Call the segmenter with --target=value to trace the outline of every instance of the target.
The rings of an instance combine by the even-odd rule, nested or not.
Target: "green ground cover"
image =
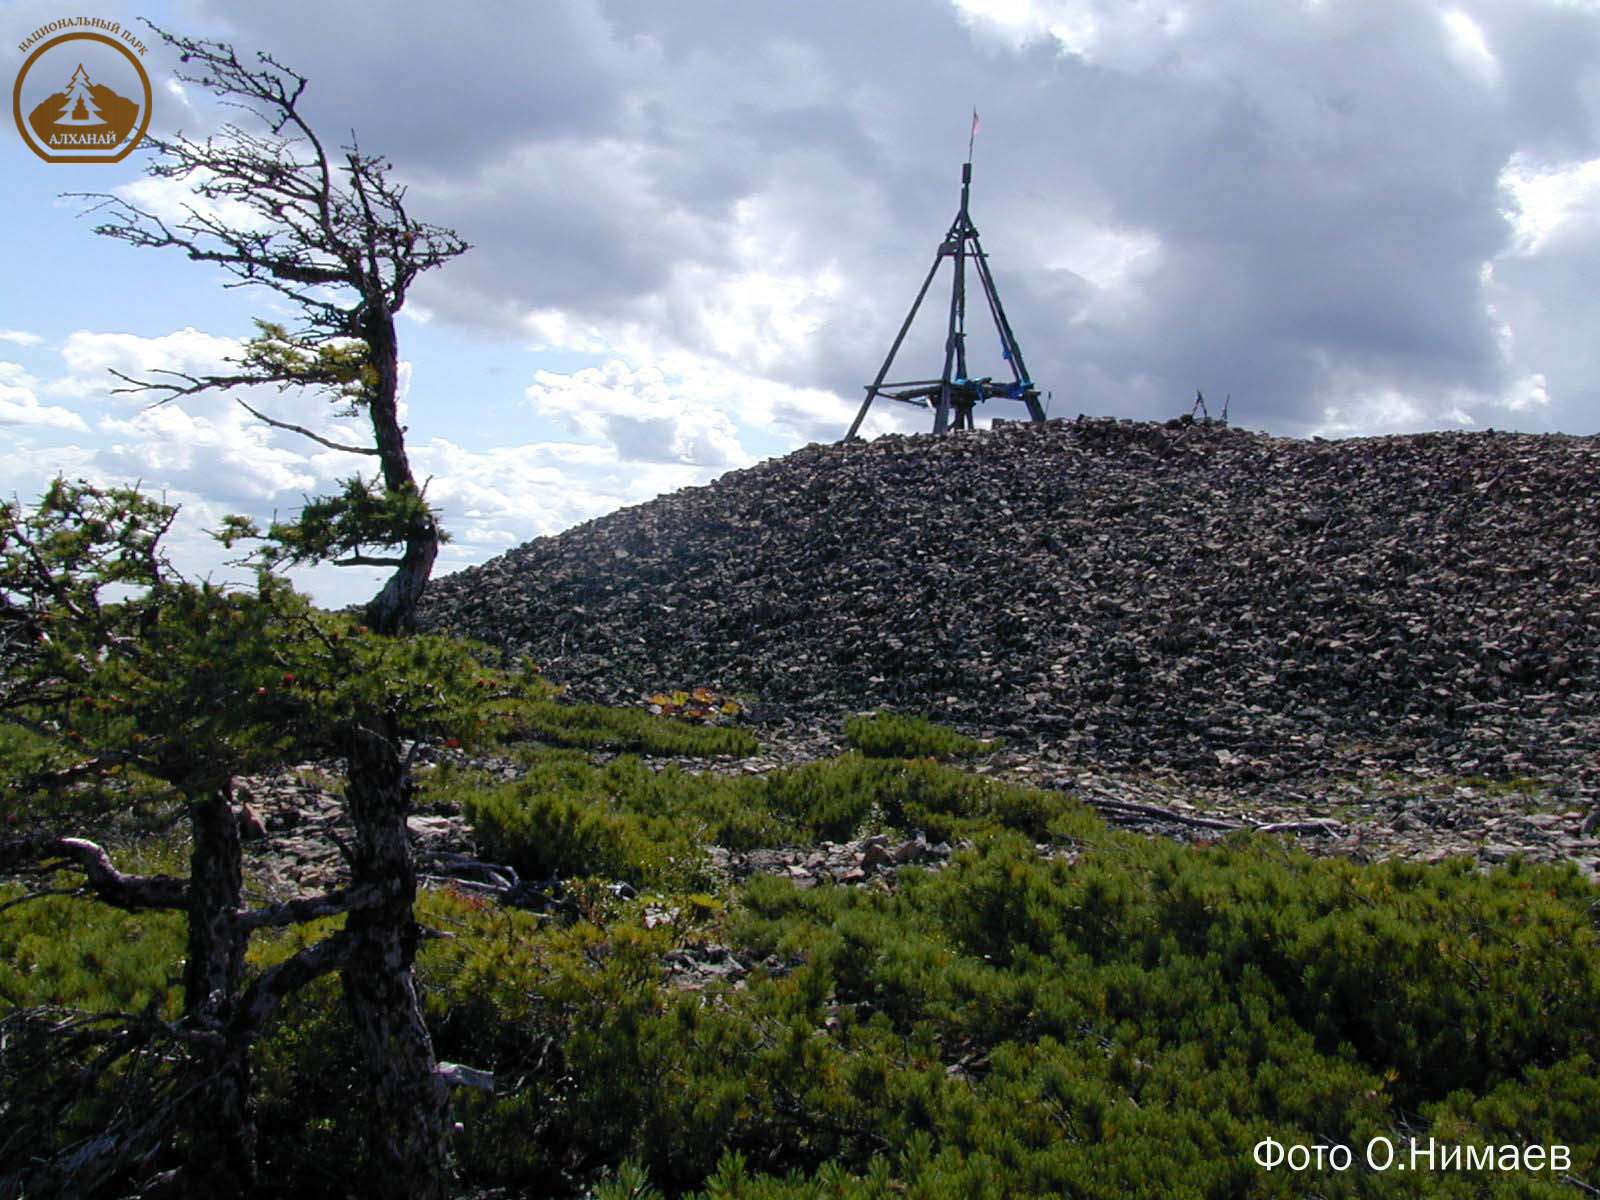
[[[439,1057],[494,1070],[496,1093],[457,1093],[462,1190],[595,1197],[1218,1197],[1571,1197],[1600,1181],[1600,1085],[1595,1082],[1600,1003],[1599,893],[1573,870],[1511,864],[1484,875],[1464,864],[1367,866],[1306,856],[1275,840],[1243,837],[1199,848],[1112,831],[1068,795],[988,781],[936,762],[857,754],[765,775],[727,777],[549,749],[528,752],[526,777],[507,784],[455,769],[433,772],[421,802],[464,808],[488,854],[538,877],[559,876],[572,902],[565,917],[508,909],[449,887],[422,895],[422,923],[451,937],[426,942],[418,970]],[[339,1194],[354,1185],[356,1068],[334,979],[297,995],[260,1051],[256,1074],[263,1174],[272,1193]],[[147,965],[175,961],[181,928],[59,897],[0,910],[0,997],[6,1004],[131,1011],[171,1005],[173,983]],[[773,876],[732,883],[709,869],[706,841],[744,848],[839,840],[879,830],[965,844],[943,870],[902,868],[893,884],[803,887]],[[7,1100],[8,1157],[83,1133],[113,1096],[82,1084],[92,1046]],[[1567,1146],[1567,1170],[1373,1169],[1365,1152],[1372,1139],[1392,1139],[1405,1163],[1411,1137],[1455,1147]],[[1350,1169],[1265,1170],[1252,1155],[1262,1141],[1349,1148]],[[672,955],[729,954],[754,969],[685,989],[668,970]],[[299,943],[279,938],[258,951],[266,961]],[[607,885],[620,879],[639,892],[626,900]]]

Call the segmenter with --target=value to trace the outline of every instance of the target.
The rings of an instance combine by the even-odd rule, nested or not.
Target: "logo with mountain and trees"
[[[105,32],[72,32],[45,42],[31,55],[19,73],[14,90],[14,112],[20,134],[35,152],[49,162],[116,162],[126,156],[141,139],[150,122],[152,91],[146,71],[130,48]],[[127,39],[142,52],[143,45],[132,39]],[[58,80],[59,90],[48,90]]]

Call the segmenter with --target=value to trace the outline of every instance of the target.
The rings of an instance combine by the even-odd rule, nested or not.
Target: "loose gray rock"
[[[999,733],[1073,767],[1174,771],[1188,779],[1254,790],[1275,782],[1417,767],[1439,776],[1560,776],[1591,804],[1600,774],[1600,442],[1591,437],[1442,433],[1333,442],[1284,439],[1208,424],[1083,419],[813,447],[524,545],[486,564],[436,580],[424,603],[424,620],[529,655],[577,698],[632,704],[648,692],[702,686],[750,699],[763,728],[826,724],[849,712],[882,707],[918,712],[978,734]]]

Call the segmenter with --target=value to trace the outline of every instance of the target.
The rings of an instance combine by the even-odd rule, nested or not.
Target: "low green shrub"
[[[605,773],[578,756],[542,756],[521,780],[464,791],[461,806],[485,855],[510,865],[529,878],[592,876],[654,884],[676,851],[692,859],[699,851],[662,815],[632,812],[605,787]]]
[[[52,895],[26,900],[22,885],[0,885],[0,1010],[47,1006],[88,1011],[156,1012],[170,1018],[179,1010],[180,990],[170,967],[183,958],[186,930],[182,913],[132,913],[72,895]],[[148,849],[141,853],[114,855],[121,869],[139,872],[172,871],[177,865],[175,853],[162,849]],[[81,883],[81,877],[65,871],[46,886],[71,888]]]
[[[1521,1146],[1563,1144],[1573,1147],[1570,1175],[1580,1180],[1600,1178],[1600,1075],[1592,1049],[1543,1067],[1529,1068],[1521,1079],[1505,1081],[1483,1094],[1462,1088],[1441,1101],[1424,1106],[1423,1111],[1435,1139],[1450,1145],[1502,1146],[1509,1144]]]
[[[1041,842],[1050,836],[1055,825],[1065,833],[1077,818],[1087,818],[1086,830],[1104,827],[1068,795],[975,776],[957,768],[922,760],[876,759],[851,753],[768,775],[765,801],[770,809],[809,836],[843,840],[879,828],[908,834],[920,832],[935,842],[975,836],[995,827],[1018,830]]]
[[[845,720],[844,731],[847,744],[869,758],[963,758],[985,753],[995,748],[997,743],[970,738],[944,726],[937,725],[921,717],[884,712],[852,717]]]
[[[269,1195],[352,1195],[361,1192],[359,1173],[364,1154],[360,1122],[349,1118],[367,1102],[359,1046],[337,975],[329,974],[287,997],[252,1051],[252,1074],[259,1168],[262,1179],[273,1181]],[[326,921],[253,938],[249,959],[252,968],[267,968],[330,931],[336,922]]]
[[[495,860],[509,863],[525,876],[538,879],[592,875],[639,884],[662,885],[671,868],[696,858],[697,849],[668,818],[616,810],[607,802],[574,795],[551,794],[523,785],[507,785],[474,801],[467,810],[485,852]]]
[[[1025,840],[996,834],[938,873],[905,872],[897,895],[751,880],[734,936],[753,953],[806,962],[839,1039],[858,1013],[887,1022],[904,1046],[933,1046],[927,1056],[960,1082],[941,1108],[884,1104],[874,1123],[886,1151],[845,1164],[861,1176],[924,1128],[935,1134],[939,1182],[896,1167],[901,1195],[954,1195],[1002,1170],[1001,1195],[1479,1194],[1450,1173],[1414,1179],[1412,1191],[1371,1175],[1268,1176],[1249,1159],[1260,1138],[1362,1147],[1375,1135],[1410,1136],[1420,1108],[1456,1141],[1570,1145],[1578,1169],[1600,1154],[1587,1049],[1600,1008],[1600,956],[1589,911],[1596,893],[1571,871],[1523,869],[1482,877],[1460,868],[1372,867],[1307,859],[1265,842],[1196,850],[1106,833],[1074,865],[1041,859]],[[1555,1195],[1556,1184],[1518,1176],[1507,1195]],[[813,1196],[816,1179],[759,1194]]]
[[[1026,838],[996,833],[939,872],[904,871],[899,891],[796,886],[756,876],[737,894],[730,922],[711,931],[642,930],[631,917],[555,931],[521,915],[463,914],[458,938],[425,954],[431,1005],[446,1011],[441,1046],[487,1047],[517,1083],[509,1094],[470,1102],[474,1170],[485,1185],[537,1187],[558,1167],[598,1197],[994,1197],[1446,1196],[1563,1194],[1556,1180],[1519,1174],[1485,1182],[1459,1173],[1265,1172],[1250,1157],[1261,1139],[1364,1147],[1376,1135],[1569,1145],[1581,1179],[1600,1149],[1592,1060],[1573,1049],[1590,1036],[1597,946],[1585,922],[1594,891],[1568,873],[1497,874],[1315,862],[1263,842],[1194,850],[1102,831],[1075,866],[1042,860]],[[1488,1007],[1533,1028],[1541,1018],[1515,1016],[1565,972],[1571,996],[1541,1040],[1485,1026],[1472,1035],[1499,1044],[1464,1088],[1449,1089],[1445,1045],[1419,1058],[1407,1038],[1372,1038],[1374,1020],[1418,1026],[1421,995],[1367,1015],[1326,974],[1322,925],[1351,910],[1423,922],[1443,951],[1397,972],[1444,994],[1463,982],[1456,951],[1475,944],[1492,987]],[[738,987],[672,988],[662,961],[670,948],[708,935],[727,940],[756,968]],[[1393,944],[1346,945],[1357,978]],[[1502,970],[1526,953],[1552,959],[1519,981]],[[1322,1025],[1337,1020],[1353,1037],[1328,1040]],[[1250,950],[1239,934],[1253,927],[1261,943]],[[1328,1013],[1308,1001],[1327,993]]]
[[[706,886],[705,851],[711,843],[741,849],[783,841],[789,828],[760,803],[761,780],[686,772],[671,764],[658,770],[628,755],[598,766],[572,751],[532,757],[525,775],[507,784],[469,773],[452,773],[428,784],[423,796],[427,803],[459,803],[485,853],[533,878],[598,876],[641,886],[695,888]]]
[[[756,801],[774,815],[797,840],[802,837],[845,842],[874,823],[882,826],[878,792],[879,766],[852,754],[773,772],[762,778]]]
[[[690,757],[747,756],[759,751],[759,742],[748,730],[724,725],[708,725],[634,709],[546,700],[530,704],[519,716],[516,736],[537,740],[553,746],[581,749],[605,749],[631,753]]]
[[[568,860],[620,862],[661,891],[582,905],[583,919],[567,924],[446,888],[419,896],[419,921],[453,937],[423,941],[417,976],[439,1057],[495,1071],[495,1093],[456,1093],[462,1186],[539,1194],[953,1200],[957,1197],[1552,1197],[1572,1194],[1552,1173],[1365,1170],[1364,1147],[1377,1136],[1465,1145],[1567,1145],[1577,1180],[1600,1171],[1600,1098],[1593,1031],[1600,1026],[1599,892],[1572,870],[1516,864],[1496,871],[1312,859],[1269,839],[1241,838],[1201,848],[1113,832],[1065,796],[979,781],[939,764],[847,757],[762,778],[709,778],[621,759],[599,767],[572,753],[542,758],[532,795],[511,797],[567,841]],[[351,1109],[360,1086],[336,979],[296,995],[260,1047],[256,1072],[265,1176],[282,1193],[341,1194],[360,1188]],[[721,812],[755,841],[939,819],[972,842],[940,870],[901,869],[893,887],[802,886],[758,875],[708,901],[675,890],[701,877],[667,862]],[[21,909],[0,911],[0,976],[8,998],[90,996],[46,984],[56,949],[118,942],[96,907],[49,900],[40,943],[26,939]],[[1355,1170],[1264,1171],[1251,1152],[1261,1140],[1351,1147]],[[156,993],[132,956],[106,952],[93,969],[125,978],[94,994],[95,1004],[135,1004]],[[45,1089],[12,1097],[8,1117],[39,1128],[58,1115]],[[298,933],[262,940],[257,965],[293,949]],[[732,975],[681,973],[684,962],[738,963]],[[1071,859],[1040,854],[1043,839],[1074,845]]]
[[[1261,1139],[1364,1147],[1373,1136],[1570,1145],[1579,1179],[1600,1162],[1600,1103],[1587,1046],[1600,999],[1591,887],[1569,872],[1524,868],[1483,877],[1464,870],[1314,861],[1262,840],[1195,849],[1093,829],[1082,821],[1079,861],[1042,860],[1028,837],[994,831],[940,872],[903,871],[897,891],[825,886],[801,890],[781,878],[752,877],[710,927],[640,922],[673,900],[640,901],[568,928],[445,890],[423,897],[423,920],[457,936],[427,943],[418,970],[440,1055],[496,1070],[500,1091],[458,1096],[463,1172],[479,1186],[565,1188],[611,1196],[883,1197],[1210,1196],[1558,1196],[1562,1184],[1529,1174],[1482,1180],[1465,1173],[1265,1172],[1250,1157]],[[722,942],[757,967],[739,983],[686,991],[670,983],[669,951]],[[1463,1016],[1454,994],[1482,979],[1485,1019],[1460,1030],[1481,1051],[1463,1056],[1431,1009]],[[1424,930],[1433,954],[1398,958],[1392,924]],[[1381,962],[1394,998],[1361,997],[1352,981],[1373,983]]]
[[[107,771],[96,780],[93,804],[85,805],[83,794],[30,786],[27,780],[46,778],[80,764],[83,756],[63,750],[62,745],[18,724],[0,720],[0,837],[57,829],[65,817],[78,834],[105,841],[169,827],[176,806],[171,788],[129,766]],[[23,781],[23,786],[4,787],[8,775],[12,781]]]
[[[0,886],[0,1112],[0,1196],[28,1187],[26,1172],[36,1164],[94,1138],[134,1111],[169,1079],[166,1058],[173,1046],[156,1042],[142,1055],[137,1040],[113,1037],[125,1014],[146,1013],[169,1020],[177,1015],[181,999],[178,981],[170,976],[171,964],[182,959],[185,931],[180,913],[130,913],[72,895],[51,895],[28,900],[21,885]],[[171,868],[171,855],[164,851],[116,855],[122,869],[157,871]],[[72,887],[80,881],[64,872],[44,886]]]
[[[974,836],[993,826],[1018,830],[1037,840],[1068,836],[1075,820],[1099,824],[1065,795],[989,780],[935,762],[866,758],[853,753],[756,777],[687,772],[674,765],[656,769],[628,755],[597,766],[576,752],[547,752],[527,758],[527,772],[515,782],[499,782],[482,773],[441,769],[425,782],[421,802],[438,807],[457,806],[465,813],[485,854],[535,878],[600,876],[652,887],[705,887],[705,847],[714,844],[737,850],[826,840],[845,841],[876,829],[923,835],[935,842]]]

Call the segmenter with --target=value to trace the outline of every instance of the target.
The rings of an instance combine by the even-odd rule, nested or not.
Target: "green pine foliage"
[[[594,1196],[1301,1196],[1558,1196],[1565,1187],[1548,1174],[1376,1173],[1359,1166],[1368,1139],[1431,1136],[1457,1144],[1570,1145],[1576,1178],[1600,1169],[1593,1030],[1600,1024],[1600,949],[1592,916],[1600,896],[1572,870],[1515,865],[1484,875],[1463,863],[1429,866],[1314,860],[1264,838],[1196,848],[1116,833],[1062,796],[978,780],[942,766],[847,757],[737,783],[750,812],[766,811],[784,836],[894,828],[941,815],[973,841],[944,871],[902,869],[896,887],[797,887],[783,878],[754,876],[701,923],[645,919],[688,903],[672,891],[598,909],[570,929],[442,893],[433,900],[458,936],[424,956],[444,1046],[495,1046],[496,1070],[515,1072],[522,1090],[472,1102],[472,1168],[505,1185],[612,1170]],[[756,968],[736,985],[676,988],[665,965],[676,948],[724,944]],[[1353,1147],[1352,1172],[1265,1172],[1250,1150],[1263,1138]],[[613,805],[642,788],[647,768],[634,762],[596,789]],[[659,786],[687,794],[696,777],[683,771]],[[1043,840],[1074,849],[1073,857],[1040,855]],[[575,780],[597,769],[566,760]]]
[[[999,743],[971,738],[921,717],[884,712],[868,715],[859,715],[845,720],[844,731],[847,744],[867,757],[880,758],[969,758],[994,750]]]
[[[219,535],[224,546],[230,548],[243,540],[258,543],[255,560],[261,566],[273,569],[362,553],[373,546],[390,546],[403,543],[409,531],[432,518],[424,497],[414,488],[391,491],[380,482],[355,476],[343,480],[339,494],[310,498],[291,521],[273,521],[264,532],[249,518],[233,515],[226,517]],[[440,530],[439,541],[449,540]]]
[[[5,1119],[0,1125],[0,1194],[8,1194],[6,1176],[16,1169],[77,1145],[89,1145],[95,1136],[160,1090],[170,1069],[172,1044],[146,1045],[124,1031],[129,1013],[167,1021],[178,1014],[182,993],[173,966],[182,959],[185,931],[180,913],[131,914],[68,894],[48,894],[29,900],[22,884],[0,885],[0,1091]],[[179,856],[156,846],[115,856],[122,870],[172,871]],[[53,878],[30,880],[31,888],[69,894],[77,882],[64,871]]]
[[[782,879],[752,878],[713,927],[641,929],[636,911],[562,930],[455,899],[458,938],[431,952],[428,982],[448,996],[445,1044],[492,1045],[517,1064],[527,1091],[474,1106],[476,1165],[504,1183],[529,1182],[558,1165],[580,1177],[619,1156],[635,1160],[595,1195],[952,1196],[1478,1195],[1484,1181],[1445,1171],[1433,1176],[1265,1173],[1249,1156],[1261,1138],[1361,1146],[1377,1135],[1570,1144],[1578,1176],[1600,1164],[1589,1046],[1600,999],[1592,889],[1568,872],[1538,869],[1479,876],[1461,868],[1357,867],[1308,859],[1263,841],[1194,850],[1101,831],[1074,865],[1040,858],[1029,840],[998,832],[939,872],[904,871],[899,889],[796,888]],[[741,985],[686,992],[670,986],[663,960],[673,947],[723,939],[760,965]],[[1501,1181],[1497,1194],[1558,1195],[1555,1182],[1530,1176]],[[1396,956],[1396,946],[1425,940],[1432,953]],[[1378,982],[1395,993],[1391,1002],[1358,989]]]
[[[60,811],[51,803],[74,799],[81,811],[104,810],[108,798],[140,796],[153,779],[191,796],[222,785],[231,776],[341,750],[341,733],[357,712],[391,712],[412,735],[471,743],[502,735],[551,690],[534,672],[489,670],[474,645],[439,635],[399,639],[376,636],[349,614],[320,612],[283,580],[263,572],[249,591],[193,583],[173,574],[158,545],[176,510],[129,489],[103,489],[57,480],[32,510],[0,504],[0,627],[10,656],[0,686],[0,787],[8,825],[27,824]]]
[[[519,780],[477,790],[469,780],[456,783],[462,791],[462,807],[485,854],[531,878],[594,876],[652,886],[700,886],[705,882],[700,867],[710,827],[707,820],[719,806],[710,780],[702,791],[699,778],[669,767],[658,773],[633,758],[621,758],[602,768],[594,768],[582,756],[570,753],[540,757]]]
[[[363,1157],[361,1120],[352,1118],[366,1101],[357,1042],[337,976],[328,974],[287,998],[275,1020],[253,1047],[254,1106],[258,1133],[259,1170],[264,1180],[282,1181],[268,1194],[289,1195],[297,1191],[312,1195],[334,1194],[330,1180],[350,1180],[344,1192],[357,1194],[355,1172]],[[324,920],[254,938],[249,956],[252,967],[266,969],[331,932],[340,922]]]
[[[1600,1024],[1600,945],[1593,916],[1600,894],[1571,870],[1514,865],[1483,875],[1462,864],[1366,866],[1307,857],[1264,837],[1196,848],[1114,832],[1065,797],[971,779],[945,766],[847,757],[767,778],[719,779],[622,758],[598,767],[573,752],[548,755],[533,793],[560,795],[579,824],[587,808],[654,819],[595,849],[657,866],[656,889],[632,900],[585,892],[577,920],[520,911],[450,888],[422,893],[418,919],[450,937],[424,941],[417,974],[439,1057],[495,1070],[497,1091],[456,1093],[460,1169],[471,1186],[602,1197],[922,1197],[1554,1197],[1571,1191],[1549,1173],[1374,1172],[1360,1165],[1369,1138],[1571,1147],[1574,1179],[1600,1171],[1600,1123],[1593,1032]],[[903,867],[894,886],[802,886],[761,875],[738,885],[664,867],[648,856],[677,852],[668,827],[714,823],[706,796],[722,787],[757,841],[814,830],[854,790],[857,830],[925,811],[962,823],[972,843],[940,871]],[[352,1104],[359,1085],[338,988],[328,981],[296,997],[257,1054],[264,1169],[285,1190],[356,1189]],[[1358,1166],[1347,1172],[1263,1170],[1250,1151],[1266,1139],[1353,1147]],[[685,986],[672,964],[713,953],[735,955],[750,970]],[[130,976],[117,1003],[150,994],[130,957],[106,955],[95,969]],[[7,981],[45,953],[21,942],[0,923]],[[260,942],[255,961],[262,966],[320,932],[313,927]],[[48,924],[39,935],[64,946],[94,943],[73,928]],[[96,907],[56,900],[64,922]],[[1042,856],[1044,839],[1074,854]],[[459,771],[449,788],[483,783]]]
[[[470,772],[437,773],[423,784],[423,803],[462,808],[484,853],[534,879],[596,876],[651,887],[700,888],[710,881],[705,872],[706,847],[713,843],[740,849],[785,842],[793,828],[760,805],[761,780],[688,772],[672,764],[656,769],[630,754],[598,766],[576,751],[532,755],[521,778],[504,784]]]
[[[223,804],[235,776],[346,750],[351,726],[376,714],[409,737],[466,744],[504,735],[526,706],[551,690],[534,673],[489,670],[471,645],[444,636],[382,637],[346,614],[320,612],[282,580],[263,570],[253,591],[193,583],[172,572],[159,544],[176,511],[129,489],[103,489],[57,480],[36,506],[0,505],[0,750],[0,813],[6,821],[0,863],[31,878],[50,867],[60,837],[95,827],[122,834],[165,814],[170,828]],[[194,1105],[178,1093],[196,1086],[183,1073],[196,1048],[220,1039],[213,1025],[195,1031],[196,996],[184,997],[183,1025],[171,1023],[186,947],[183,913],[124,917],[87,905],[20,897],[0,914],[26,916],[28,923],[0,922],[0,1015],[0,1093],[28,1096],[18,1112],[5,1110],[14,1136],[0,1142],[0,1193],[38,1186],[19,1173],[61,1152],[69,1156],[48,1169],[81,1174],[73,1144],[115,1146],[122,1161],[150,1164]],[[189,848],[216,875],[230,868],[214,843],[201,840]],[[189,863],[163,873],[185,882]],[[91,1171],[82,1184],[90,1194],[100,1185]],[[224,1014],[235,997],[215,995]],[[111,904],[128,902],[108,888]]]
[[[760,745],[748,730],[722,725],[705,725],[634,709],[546,700],[527,706],[516,731],[518,736],[559,747],[594,750],[601,749],[640,754],[702,758],[722,755],[743,757],[757,753]]]
[[[1039,841],[1082,824],[1086,817],[1079,804],[1064,795],[984,779],[933,762],[863,758],[855,753],[758,776],[728,776],[687,771],[674,764],[656,768],[631,755],[598,766],[576,752],[547,752],[527,757],[525,774],[513,782],[499,782],[482,773],[439,771],[424,784],[423,803],[464,811],[485,854],[533,878],[596,876],[656,888],[705,888],[705,848],[713,844],[737,850],[849,839],[876,831],[924,835],[930,842],[951,841],[997,827],[1018,830]]]
[[[151,1009],[168,1017],[175,1015],[179,998],[173,967],[183,955],[184,923],[181,913],[128,913],[66,893],[26,900],[23,885],[0,886],[0,1013],[41,1006],[90,1012],[141,1012]],[[169,871],[178,866],[177,855],[146,853],[116,856],[124,870]],[[70,894],[77,881],[69,872],[43,882],[44,887]]]

